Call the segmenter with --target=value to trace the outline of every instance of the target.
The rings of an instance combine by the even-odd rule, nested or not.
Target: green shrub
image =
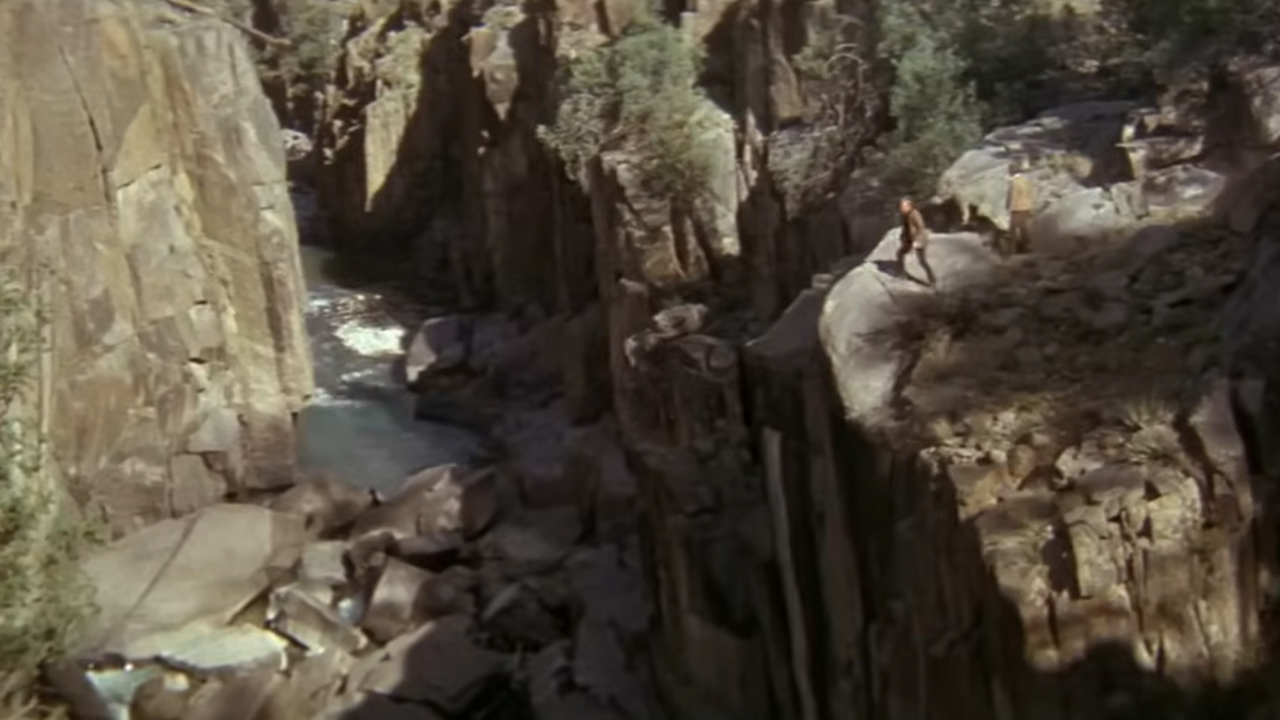
[[[634,21],[616,41],[584,52],[569,62],[558,82],[559,101],[554,122],[539,129],[540,138],[563,160],[570,174],[580,179],[588,162],[607,149],[627,149],[638,162],[642,180],[651,191],[669,197],[687,196],[705,187],[711,160],[703,146],[707,102],[697,83],[702,65],[702,52],[676,28],[647,16]]]
[[[41,662],[58,654],[93,609],[88,585],[79,572],[79,556],[94,535],[91,525],[82,520],[61,491],[45,439],[40,431],[37,371],[44,347],[45,318],[10,272],[0,272],[0,717],[29,717],[33,703],[31,686]]]
[[[882,19],[883,53],[892,64],[893,78],[889,93],[889,106],[896,126],[889,139],[885,161],[885,179],[894,189],[925,198],[933,196],[938,176],[964,151],[981,139],[983,109],[966,74],[967,66],[946,33],[929,25],[915,7],[904,2],[895,2],[888,6]]]
[[[268,48],[266,52],[273,55],[279,71],[292,79],[314,81],[326,78],[332,68],[338,54],[335,44],[341,35],[344,15],[342,5],[326,0],[277,0],[276,6],[284,27],[286,37],[290,42],[290,47],[280,49]]]
[[[1219,43],[1225,51],[1239,51],[1238,45],[1253,31],[1265,32],[1270,21],[1274,21],[1275,5],[1271,0],[1119,0],[1122,12],[1131,30],[1152,45],[1166,44],[1184,51],[1199,49],[1206,44]]]

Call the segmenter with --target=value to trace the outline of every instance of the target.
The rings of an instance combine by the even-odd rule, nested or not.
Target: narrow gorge
[[[935,290],[895,271],[897,191],[882,146],[903,131],[873,81],[879,3],[741,1],[733,3],[348,1],[11,0],[0,5],[0,250],[0,336],[16,369],[20,342],[31,345],[30,381],[0,395],[7,433],[1,537],[9,548],[61,548],[47,512],[105,536],[76,559],[94,610],[81,616],[70,581],[24,559],[1,589],[0,651],[43,613],[62,641],[57,654],[13,671],[77,720],[534,720],[1267,718],[1280,711],[1274,650],[1278,567],[1275,371],[1280,333],[1280,55],[1239,51],[1125,92],[1077,80],[1049,106],[976,138],[918,198],[931,227]],[[1032,252],[1005,257],[992,241],[1009,230],[1009,167],[1022,162],[1036,189]],[[1054,23],[1091,22],[1083,4],[1044,11]],[[37,473],[12,458],[48,449]]]

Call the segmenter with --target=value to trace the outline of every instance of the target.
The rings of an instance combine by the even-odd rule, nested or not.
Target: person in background
[[[927,260],[927,248],[930,237],[930,233],[921,213],[910,198],[901,198],[899,205],[899,211],[901,218],[900,245],[896,257],[899,269],[907,277],[911,277],[906,269],[905,262],[907,254],[913,250],[928,279],[928,286],[936,288],[936,278]]]
[[[1008,242],[1000,251],[1005,255],[1030,252],[1030,226],[1034,201],[1033,189],[1030,178],[1025,174],[1025,164],[1020,160],[1009,164],[1010,179],[1008,195],[1009,225]]]

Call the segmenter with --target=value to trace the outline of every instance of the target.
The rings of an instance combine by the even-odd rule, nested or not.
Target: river
[[[316,390],[312,403],[300,413],[299,466],[302,471],[328,471],[356,485],[385,493],[395,491],[407,476],[422,468],[445,463],[470,461],[482,451],[479,437],[458,427],[414,419],[415,398],[405,387],[396,370],[408,329],[390,315],[388,292],[373,286],[353,287],[340,283],[326,271],[332,252],[315,244],[302,244],[301,249],[308,294],[306,321],[313,356]],[[303,233],[315,225],[307,223],[311,200],[300,193],[294,199]]]

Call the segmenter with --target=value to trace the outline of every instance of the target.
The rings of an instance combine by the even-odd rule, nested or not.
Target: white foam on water
[[[332,308],[337,302],[337,298],[323,296],[317,293],[311,293],[308,299],[308,310],[313,311],[323,311]]]
[[[405,330],[398,325],[373,325],[357,320],[349,320],[336,328],[334,334],[345,346],[354,352],[365,357],[396,356],[402,354],[402,341]]]
[[[339,378],[342,383],[350,384],[365,378],[375,377],[380,377],[386,373],[386,369],[381,367],[369,368],[345,372]]]
[[[326,406],[348,406],[358,404],[358,401],[346,398],[338,397],[326,391],[323,387],[317,386],[314,390],[309,405]]]

